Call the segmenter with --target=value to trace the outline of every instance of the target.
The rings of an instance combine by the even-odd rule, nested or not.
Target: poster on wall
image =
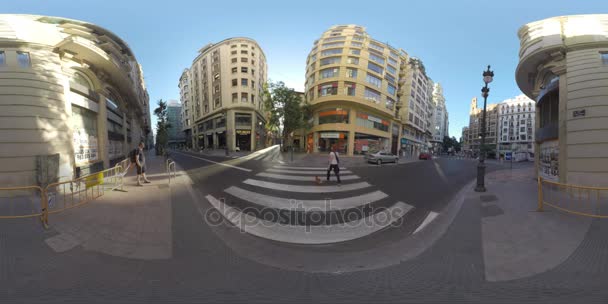
[[[542,143],[540,146],[539,163],[539,175],[543,178],[554,181],[557,181],[559,176],[559,162],[558,164],[559,150],[558,141],[550,141]]]
[[[82,129],[76,129],[74,132],[74,141],[75,161],[77,166],[85,165],[95,161],[98,159],[97,147],[97,138],[94,136],[86,133],[86,130]]]

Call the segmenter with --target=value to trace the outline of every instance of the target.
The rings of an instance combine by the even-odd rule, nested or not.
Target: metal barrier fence
[[[168,176],[169,180],[168,182],[170,185],[171,181],[171,176],[173,175],[174,180],[176,177],[176,172],[175,163],[173,160],[169,159],[167,159],[166,162],[166,169]]]
[[[48,228],[48,215],[60,212],[75,207],[82,205],[90,201],[103,195],[104,191],[109,190],[122,189],[124,184],[124,179],[123,168],[118,163],[115,167],[98,172],[72,180],[62,182],[52,183],[43,188],[38,186],[8,187],[0,188],[0,219],[13,219],[39,217],[45,227]]]
[[[586,186],[572,185],[549,181],[538,177],[538,206],[537,211],[543,211],[545,205],[549,206],[562,211],[578,215],[597,218],[608,218],[608,188]]]
[[[125,159],[117,163],[122,169],[123,170],[122,173],[123,177],[125,175],[132,164],[129,158],[125,158]]]
[[[0,194],[3,194],[0,198],[0,219],[13,219],[39,217],[42,223],[46,226],[48,215],[48,208],[45,193],[41,187],[37,186],[25,186],[21,187],[6,187],[0,188]]]
[[[73,180],[49,184],[44,190],[48,199],[48,213],[53,214],[82,205],[103,195],[106,190],[122,189],[124,176],[122,174],[122,168],[120,165]]]

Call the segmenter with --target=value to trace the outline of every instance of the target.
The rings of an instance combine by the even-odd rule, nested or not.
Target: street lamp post
[[[485,150],[486,124],[486,107],[487,99],[490,90],[487,85],[493,80],[494,73],[490,70],[490,66],[489,64],[487,70],[483,72],[483,78],[485,85],[481,90],[484,98],[484,103],[482,120],[481,133],[481,139],[479,161],[477,168],[477,185],[475,189],[476,192],[486,192],[485,183]]]

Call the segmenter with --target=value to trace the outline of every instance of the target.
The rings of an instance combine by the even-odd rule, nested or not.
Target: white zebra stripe
[[[232,186],[224,190],[224,192],[243,200],[265,207],[277,209],[296,210],[301,210],[307,212],[311,211],[332,210],[344,210],[358,207],[381,200],[389,196],[381,191],[376,191],[352,197],[336,199],[314,200],[299,200],[272,196],[243,189],[235,186]]]
[[[275,183],[251,179],[246,179],[243,183],[259,187],[276,190],[291,192],[319,193],[328,193],[349,191],[361,189],[371,186],[368,182],[362,182],[350,184],[346,184],[339,186],[335,185],[331,186],[310,186],[296,185]]]
[[[327,172],[327,168],[324,170],[320,170],[316,171],[310,170],[302,170],[304,171],[292,170],[272,169],[268,169],[267,172],[280,173],[296,174],[305,175],[325,175]],[[343,172],[341,169],[340,174],[352,174],[352,172],[348,170],[344,170]],[[332,173],[333,175],[333,171],[332,169]]]
[[[327,170],[327,167],[303,167],[285,166],[278,165],[276,166],[272,166],[277,169],[290,170]],[[340,167],[340,170],[346,170],[346,168],[344,167]]]
[[[225,204],[211,195],[207,195],[206,198],[222,215],[242,231],[259,237],[286,243],[309,244],[324,244],[348,241],[366,236],[388,227],[413,209],[411,206],[402,202],[398,202],[392,206],[369,217],[349,222],[330,225],[311,226],[291,225],[286,225],[259,219],[254,216],[240,212],[240,211]]]
[[[298,181],[307,181],[314,182],[315,180],[313,176],[305,176],[287,175],[268,173],[263,172],[265,173],[258,173],[257,176],[272,178],[277,179],[289,180]],[[348,180],[352,180],[359,179],[360,177],[356,175],[347,175],[345,176],[341,176],[341,180],[345,181]],[[326,177],[326,176],[322,176],[320,177],[324,182]],[[335,179],[335,177],[332,172],[332,175],[331,173],[332,179]]]

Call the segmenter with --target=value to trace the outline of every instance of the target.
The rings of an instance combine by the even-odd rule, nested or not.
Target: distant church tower
[[[470,109],[470,115],[476,114],[477,110],[477,97],[473,97],[471,102]]]

